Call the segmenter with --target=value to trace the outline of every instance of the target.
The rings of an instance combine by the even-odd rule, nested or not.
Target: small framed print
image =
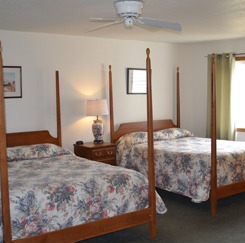
[[[127,94],[146,94],[147,85],[146,82],[146,69],[136,68],[127,68]]]
[[[21,66],[3,66],[3,76],[4,94],[4,98],[22,98],[22,71]]]

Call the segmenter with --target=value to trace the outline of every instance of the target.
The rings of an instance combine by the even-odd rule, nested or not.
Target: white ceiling
[[[90,32],[85,32],[89,29],[99,26],[102,23],[92,22],[89,21],[89,17],[116,17],[116,12],[113,4],[115,0],[0,0],[0,29],[5,30],[48,33],[68,35],[74,35],[104,38],[164,42],[180,43],[240,38],[245,37],[245,0],[144,0],[144,7],[142,17],[147,17],[161,19],[173,22],[179,22],[182,26],[182,31],[178,32],[161,29],[145,28],[134,26],[133,29],[125,29],[123,24],[116,25]]]

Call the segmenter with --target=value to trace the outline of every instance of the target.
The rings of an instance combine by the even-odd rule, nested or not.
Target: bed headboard
[[[56,107],[57,127],[57,136],[56,138],[50,135],[50,134],[48,130],[32,131],[23,132],[9,133],[6,134],[7,147],[36,144],[43,143],[50,143],[62,146],[61,125],[61,121],[60,102],[59,81],[59,73],[60,72],[56,71]]]
[[[115,131],[114,126],[113,95],[112,74],[111,66],[109,66],[109,94],[110,116],[110,126],[111,142],[115,143],[120,137],[124,135],[129,133],[143,131],[147,131],[147,122],[145,121],[136,122],[124,123],[120,124],[119,128]],[[177,68],[176,75],[176,94],[177,98],[176,102],[177,106],[176,108],[177,112],[177,125],[175,125],[172,119],[157,120],[153,120],[153,129],[154,131],[175,127],[180,127],[180,102],[179,81],[179,68]]]
[[[114,131],[113,135],[111,138],[112,142],[116,142],[120,137],[126,134],[134,132],[138,132],[142,131],[147,132],[147,121],[143,121],[139,122],[121,123],[118,129],[119,130]],[[153,123],[153,130],[155,131],[170,128],[177,127],[177,125],[175,125],[171,119],[167,119],[163,120],[154,120]]]
[[[6,134],[7,142],[7,147],[12,147],[16,146],[27,145],[43,143],[50,143],[59,145],[57,138],[52,137],[48,130],[42,130],[38,131],[32,131],[26,132],[10,133]]]

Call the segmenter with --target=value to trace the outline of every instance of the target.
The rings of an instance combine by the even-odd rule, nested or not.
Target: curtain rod
[[[244,55],[245,55],[245,53],[234,53],[235,56]]]
[[[234,53],[234,56],[245,56],[245,53]],[[214,53],[215,55],[223,55],[220,53]],[[207,57],[209,56],[204,56]],[[213,53],[212,53],[212,54],[213,54]]]

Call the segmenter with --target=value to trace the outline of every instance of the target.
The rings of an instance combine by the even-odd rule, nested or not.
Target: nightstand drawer
[[[97,160],[105,158],[115,158],[115,149],[113,148],[109,149],[106,149],[108,150],[102,149],[98,149],[94,150],[91,152],[92,156],[93,159]]]

